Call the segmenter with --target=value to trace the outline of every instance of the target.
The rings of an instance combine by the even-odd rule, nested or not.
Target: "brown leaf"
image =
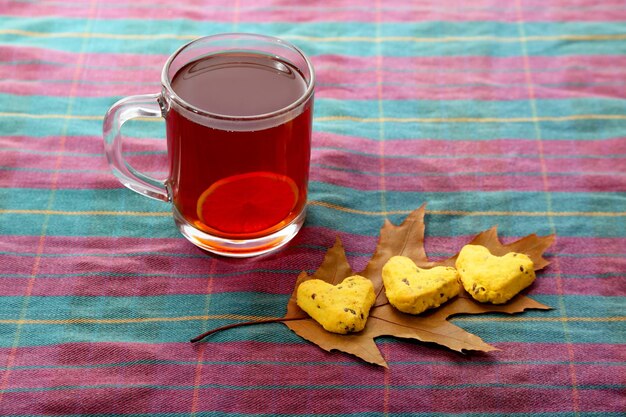
[[[424,205],[410,213],[400,226],[396,226],[386,219],[381,229],[377,246],[365,269],[359,274],[368,278],[373,282],[377,297],[375,305],[382,305],[388,302],[385,295],[382,277],[382,269],[386,262],[393,256],[405,256],[410,258],[417,264],[422,264],[427,262],[427,258],[424,247],[424,234],[425,226],[424,221],[425,209],[425,205]]]
[[[393,256],[400,255],[409,257],[420,267],[433,267],[439,265],[453,266],[457,255],[438,262],[429,262],[424,247],[424,223],[425,205],[408,214],[402,225],[396,226],[385,219],[376,249],[365,269],[358,274],[370,278],[378,295],[364,331],[347,335],[334,334],[326,331],[297,306],[296,299],[297,287],[304,280],[316,278],[335,285],[353,273],[339,238],[332,248],[328,250],[320,268],[310,277],[304,272],[300,274],[287,307],[284,324],[301,337],[328,351],[336,350],[355,355],[368,363],[388,367],[375,342],[375,338],[381,336],[391,336],[435,343],[460,352],[471,350],[486,351],[498,350],[478,337],[449,322],[450,317],[461,314],[503,313],[514,314],[530,309],[550,309],[521,294],[504,305],[495,305],[479,303],[462,290],[461,294],[439,308],[427,311],[419,315],[410,315],[398,311],[387,302],[382,281],[382,267]],[[534,234],[505,245],[498,240],[497,229],[494,227],[475,236],[469,243],[483,245],[496,255],[501,255],[512,251],[526,253],[533,261],[537,270],[544,268],[549,263],[541,255],[554,242],[554,236],[539,237]]]
[[[284,324],[301,337],[316,344],[321,348],[328,351],[337,350],[352,354],[366,361],[384,366],[386,365],[372,337],[365,337],[366,328],[363,332],[345,335],[341,335],[329,332],[306,314],[297,304],[296,298],[298,285],[307,279],[320,279],[329,283],[335,285],[352,274],[352,270],[346,258],[343,246],[339,238],[337,238],[334,246],[328,250],[320,267],[313,275],[309,276],[306,272],[302,272],[297,279],[295,287],[287,306],[287,311]]]

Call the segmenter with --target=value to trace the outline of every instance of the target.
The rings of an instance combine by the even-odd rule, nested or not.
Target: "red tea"
[[[170,166],[169,186],[176,209],[191,225],[212,235],[228,238],[246,239],[270,234],[289,224],[303,209],[306,201],[309,166],[312,107],[310,101],[298,116],[279,125],[257,130],[236,131],[222,130],[197,123],[185,117],[172,107],[167,116],[168,153]],[[208,113],[236,118],[271,113],[287,107],[304,95],[308,85],[301,73],[291,64],[271,56],[247,53],[224,53],[204,57],[186,65],[177,72],[171,81],[172,89],[185,102]]]

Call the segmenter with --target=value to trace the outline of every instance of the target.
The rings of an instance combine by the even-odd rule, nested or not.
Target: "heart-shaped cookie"
[[[428,309],[439,307],[442,303],[459,294],[460,290],[459,278],[457,272],[454,268],[441,266],[428,269],[419,268],[410,258],[402,256],[393,256],[383,267],[382,274],[386,295],[390,303],[400,311],[411,314],[418,314]]]
[[[329,332],[344,334],[361,331],[365,326],[370,310],[376,298],[372,282],[368,279],[358,275],[345,278],[339,285],[333,285],[318,279],[312,279],[304,281],[297,288],[297,305]]]
[[[530,285],[535,279],[534,265],[531,259],[525,254],[512,252],[508,253],[503,256],[494,256],[487,248],[477,245],[466,245],[461,250],[456,261],[456,266],[465,290],[477,301],[498,304],[506,303],[522,290]]]

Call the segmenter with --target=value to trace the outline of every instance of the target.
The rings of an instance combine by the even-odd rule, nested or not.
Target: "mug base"
[[[175,223],[182,235],[189,241],[200,248],[212,253],[223,256],[240,258],[257,256],[275,251],[282,247],[294,238],[304,223],[306,213],[305,209],[284,228],[270,235],[252,239],[230,239],[214,236],[199,230],[186,221],[173,205],[173,215]]]

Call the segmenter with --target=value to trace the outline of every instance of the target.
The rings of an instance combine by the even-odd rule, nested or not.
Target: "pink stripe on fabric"
[[[196,347],[188,343],[153,344],[81,343],[18,348],[13,377],[3,405],[5,411],[13,414],[81,411],[95,414],[104,410],[95,405],[84,406],[83,395],[95,396],[106,390],[112,390],[116,401],[106,403],[106,411],[119,413],[182,412],[190,406],[190,390],[196,365]],[[464,407],[482,411],[532,411],[556,411],[565,404],[569,404],[570,387],[562,384],[567,378],[569,363],[562,361],[566,346],[560,344],[510,343],[494,344],[502,350],[491,354],[470,354],[460,359],[457,353],[421,344],[400,342],[385,345],[385,357],[396,371],[389,376],[396,387],[388,392],[395,412],[422,409],[462,413]],[[229,411],[254,412],[261,403],[266,410],[291,413],[301,409],[309,412],[332,413],[344,396],[335,395],[338,390],[352,389],[358,398],[350,410],[361,410],[366,406],[371,410],[380,408],[384,374],[377,368],[361,366],[357,359],[340,353],[328,353],[307,344],[275,344],[254,342],[209,343],[211,353],[204,358],[213,372],[203,372],[200,381],[198,411],[229,407]],[[580,386],[595,386],[592,399],[581,398],[581,406],[585,408],[598,399],[609,399],[619,394],[617,390],[603,387],[612,384],[620,384],[619,374],[597,371],[625,359],[613,345],[591,344],[571,344],[570,348]],[[90,380],[114,387],[106,388],[73,389],[68,387],[91,384],[85,378],[87,369]],[[37,401],[32,401],[31,393],[11,392],[11,389],[55,388],[59,390],[37,392]],[[248,401],[218,401],[215,396],[233,395],[233,386],[250,388],[236,390],[238,400],[245,396]],[[500,396],[489,395],[484,398],[503,398],[501,403],[480,402],[483,390],[500,391]],[[242,367],[250,363],[264,371],[243,377]],[[495,368],[507,370],[496,383],[492,378]],[[518,399],[541,398],[540,404],[518,403]],[[260,401],[272,389],[273,402]],[[541,382],[532,378],[538,371],[543,375]],[[337,367],[341,363],[346,371],[337,375]],[[4,357],[10,349],[2,348],[0,358]],[[446,401],[429,402],[445,395]],[[462,394],[449,396],[450,388]],[[144,394],[150,394],[152,401],[146,401]],[[424,394],[416,399],[416,390]],[[614,399],[607,404],[620,404]],[[603,411],[616,411],[606,406]],[[58,364],[66,367],[59,372]]]
[[[421,177],[433,175],[455,176],[460,175],[475,176],[502,175],[508,177],[534,175],[541,172],[540,156],[525,155],[505,158],[506,153],[493,156],[462,156],[456,157],[436,156],[425,158],[417,156],[405,158],[387,156],[388,168],[384,173],[385,177]],[[43,171],[44,175],[56,170],[62,175],[93,175],[99,179],[110,175],[110,170],[104,156],[90,156],[62,155],[60,164],[52,157],[15,150],[4,151],[8,158],[1,168],[20,170],[19,181]],[[557,158],[545,160],[547,176],[572,174],[578,177],[584,177],[596,175],[626,175],[626,156],[608,159],[601,158]],[[335,149],[314,151],[312,157],[313,171],[347,171],[347,175],[357,175],[366,177],[380,177],[380,173],[372,170],[378,160],[376,156],[340,153]],[[131,165],[149,173],[159,173],[162,177],[166,176],[167,166],[165,151],[158,151],[163,153],[143,155],[129,155],[127,159]],[[76,182],[82,188],[86,185]]]
[[[54,136],[35,138],[16,136],[0,138],[0,148],[7,157],[0,164],[3,174],[0,178],[0,186],[8,188],[48,188],[50,175],[57,173],[57,188],[72,189],[98,189],[119,188],[121,185],[112,174],[104,154],[102,137],[93,136],[66,136],[64,152],[60,154],[51,150],[58,141],[58,137]],[[131,138],[125,139],[126,158],[131,165],[144,172],[157,178],[165,177],[168,169],[165,140]]]
[[[383,373],[360,375],[347,379],[340,379],[337,384],[329,384],[318,377],[325,375],[328,381],[339,380],[326,372],[307,372],[306,375],[317,374],[312,380],[314,386],[293,386],[285,382],[285,378],[293,374],[274,367],[262,376],[262,385],[249,388],[235,386],[244,376],[233,372],[230,384],[224,385],[212,383],[198,388],[198,411],[286,414],[301,410],[309,413],[332,414],[344,404],[345,396],[337,393],[351,389],[350,412],[365,412],[382,409],[384,384],[376,378]],[[392,413],[411,412],[424,409],[433,412],[462,413],[469,409],[479,412],[528,413],[570,411],[568,404],[572,403],[572,391],[569,385],[524,388],[502,385],[498,383],[478,387],[462,385],[457,386],[425,384],[419,379],[416,384],[387,390]],[[190,409],[191,399],[189,387],[163,386],[154,389],[147,384],[127,387],[106,384],[104,388],[64,388],[60,390],[37,392],[37,401],[32,402],[32,392],[6,392],[5,399],[9,412],[17,414],[37,413],[60,414],[80,410],[81,414],[166,413],[181,413]],[[618,390],[609,388],[598,388],[593,390],[593,397],[584,396],[580,400],[582,410],[599,411],[598,404],[603,404],[600,411],[611,412],[622,412]],[[342,383],[368,377],[369,383],[356,389]],[[115,398],[109,402],[84,402],[83,395],[101,398]],[[214,375],[237,370],[213,365],[211,369]],[[351,367],[349,374],[367,367]],[[430,379],[431,374],[422,372],[421,377]],[[457,391],[458,395],[450,395],[451,390]],[[445,382],[439,378],[434,382]],[[528,398],[538,398],[529,402]]]
[[[430,412],[445,413],[464,413],[469,409],[481,413],[522,413],[535,414],[545,412],[571,412],[572,394],[571,386],[565,385],[556,388],[529,388],[501,387],[496,383],[490,386],[466,388],[462,385],[456,389],[460,392],[456,395],[450,395],[450,389],[423,389],[420,398],[428,398],[428,402],[424,405],[424,400],[414,401],[416,396],[414,390],[392,390],[390,396],[390,402],[397,405],[393,412],[409,412],[417,407],[419,409],[426,406]],[[619,412],[621,407],[617,404],[615,390],[607,389],[603,390],[599,389],[593,391],[593,400],[588,399],[581,399],[581,407],[585,411],[589,410],[598,411],[598,404],[608,404],[601,410],[608,412]]]
[[[33,296],[90,296],[136,297],[187,294],[205,295],[208,277],[173,276],[169,273],[162,273],[155,276],[139,276],[117,275],[107,272],[102,275],[82,276],[66,272],[67,276],[61,278],[42,275],[38,280],[32,292]],[[614,297],[626,295],[623,283],[626,276],[595,277],[591,276],[556,278],[558,277],[544,275],[539,271],[537,281],[526,291],[531,298],[535,295],[562,295],[607,296]],[[289,271],[282,273],[252,271],[244,274],[233,273],[217,286],[216,292],[261,291],[265,293],[276,292],[285,281],[294,281],[299,271]],[[22,294],[26,278],[13,278],[9,277],[0,279],[0,290],[6,296],[18,296]],[[603,258],[594,258],[593,262],[602,262]],[[611,264],[611,259],[606,259],[606,264]],[[90,262],[90,258],[83,258],[85,262]],[[180,288],[184,282],[185,290]],[[562,279],[561,285],[556,281]],[[253,284],[262,280],[260,284]]]
[[[90,366],[89,376],[92,381],[104,381],[130,390],[134,386],[146,385],[180,387],[189,390],[190,386],[189,375],[195,367],[194,363],[173,364],[161,363],[144,364],[151,359],[139,359],[137,364],[113,367]],[[458,363],[450,362],[440,364],[397,364],[398,375],[393,377],[395,386],[423,386],[423,382],[416,380],[415,373],[432,373],[433,385],[445,387],[457,387],[461,388],[465,385],[495,385],[491,374],[485,371],[490,365],[471,366],[458,368]],[[558,389],[568,379],[569,363],[543,363],[503,364],[507,372],[502,373],[497,384],[514,386],[519,385],[540,385],[551,386]],[[13,370],[20,375],[15,376],[10,388],[51,388],[59,386],[59,368],[37,368]],[[232,363],[212,365],[212,374],[203,373],[199,381],[199,385],[220,385],[226,387],[233,385],[233,375],[243,374],[249,363]],[[578,364],[576,368],[579,385],[619,385],[623,382],[621,374],[608,372],[598,375],[598,365]],[[279,386],[301,386],[311,383],[309,372],[311,365],[294,363],[288,367],[293,371],[281,376],[281,380],[273,384]],[[357,390],[377,385],[372,381],[366,382],[370,371],[365,367],[350,367],[353,379],[333,378],[333,385],[349,388],[355,384]],[[241,388],[255,388],[269,384],[268,375],[275,372],[276,364],[255,364],[259,371],[238,382]],[[86,369],[68,367],[63,370],[62,386],[91,385],[84,381]],[[207,362],[214,361],[215,354],[205,356]],[[542,381],[536,381],[533,375],[543,374]],[[183,362],[179,358],[170,360]],[[108,362],[115,363],[115,359]],[[83,391],[79,389],[70,391]]]
[[[431,1],[408,5],[397,0],[385,3],[381,11],[381,22],[414,22],[438,20],[445,21],[492,21],[513,22],[517,21],[516,9],[510,4],[488,1],[474,2],[469,6],[452,1],[440,2]],[[238,8],[239,22],[270,22],[291,21],[295,22],[352,21],[370,22],[375,20],[376,12],[369,3],[362,1],[327,4],[319,6],[288,2],[277,6],[274,2],[262,1],[248,7],[243,6]],[[223,3],[167,2],[163,4],[142,1],[118,5],[105,3],[98,8],[98,18],[103,19],[141,18],[146,19],[178,19],[228,21],[232,18],[234,8]],[[525,21],[620,21],[626,19],[626,12],[621,4],[603,3],[563,5],[557,3],[538,6],[523,4]],[[61,5],[41,3],[36,9],[26,7],[20,2],[11,2],[2,13],[6,15],[20,17],[55,16],[60,17],[85,18],[89,16],[88,9],[81,3]],[[167,13],[163,13],[163,7],[167,7]]]
[[[598,296],[615,297],[626,296],[626,289],[623,283],[626,278],[626,274],[619,276],[599,277],[595,278],[591,276],[578,278],[567,277],[563,278],[542,276],[539,272],[539,277],[529,290],[531,298],[533,294],[557,295],[559,296],[565,293],[569,295],[594,296]],[[602,262],[603,258],[599,258],[592,261],[587,260],[588,263],[593,262]],[[610,264],[610,258],[605,262]],[[564,260],[569,262],[569,259]]]
[[[486,173],[480,171],[444,173],[438,169],[433,171],[424,171],[409,174],[395,173],[390,170],[384,176],[387,191],[424,192],[491,191],[505,191],[513,189],[520,191],[543,191],[542,179],[536,170],[528,173],[523,171]],[[5,171],[0,179],[0,186],[7,188],[46,188],[46,182],[53,172],[57,177],[57,189],[111,189],[124,187],[105,169],[94,171],[15,171]],[[550,182],[550,191],[569,192],[626,192],[626,185],[621,177],[610,172],[604,173],[570,174],[558,172],[545,174]],[[374,191],[378,189],[372,181],[377,182],[381,178],[378,173],[357,173],[329,167],[313,166],[310,176],[311,181],[330,183],[335,185],[365,191]],[[148,174],[158,178],[164,176],[164,171],[143,170]]]
[[[305,227],[293,243],[281,252],[281,257],[268,258],[261,269],[254,261],[236,263],[212,263],[212,258],[197,250],[182,239],[155,239],[68,237],[50,236],[47,248],[42,254],[33,295],[42,296],[78,295],[83,296],[147,296],[177,294],[205,294],[208,279],[212,279],[213,293],[256,291],[273,294],[288,294],[292,292],[295,279],[301,270],[315,270],[321,263],[326,249],[331,247],[337,234],[323,228]],[[626,239],[567,238],[559,236],[557,244],[549,249],[548,260],[560,262],[558,271],[549,266],[538,274],[538,279],[530,290],[531,294],[554,294],[619,295],[626,291],[622,284],[624,277],[616,272],[626,270],[623,258],[619,257],[626,246]],[[17,254],[33,254],[34,237],[14,236],[0,250],[11,252],[3,255],[7,262],[0,263],[0,274],[17,275],[4,277],[0,282],[0,291],[7,295],[19,295],[24,282],[29,279],[34,257]],[[360,242],[358,247],[346,247],[351,267],[356,271],[362,270],[374,251],[377,240],[373,237],[363,237],[347,234],[339,234],[344,242]],[[427,237],[427,252],[454,254],[470,240],[470,236],[455,238]],[[602,263],[607,271],[615,271],[616,275],[597,275],[597,263]],[[75,247],[86,248],[80,253],[76,253]],[[563,288],[559,288],[557,280],[561,280]]]
[[[501,101],[522,100],[528,97],[523,83],[502,83],[477,81],[446,83],[439,80],[431,84],[424,81],[415,82],[393,81],[382,83],[382,99],[389,100],[495,100]],[[557,99],[591,97],[599,96],[614,97],[622,96],[626,89],[625,84],[618,73],[611,81],[597,81],[592,74],[587,74],[587,81],[564,82],[543,84],[535,83],[535,96],[539,99]],[[91,79],[85,78],[76,85],[77,95],[83,97],[99,97],[113,94],[123,96],[158,92],[160,88],[159,77],[155,76],[143,81],[138,78],[129,78],[119,81]],[[374,100],[378,97],[376,83],[362,82],[355,82],[354,74],[346,83],[327,83],[323,78],[317,81],[316,95],[320,98],[350,100]],[[33,80],[0,80],[0,93],[23,95],[35,95],[66,96],[68,81],[38,78]],[[397,79],[397,75],[391,74],[384,79]]]
[[[510,100],[527,98],[527,87],[521,58],[469,57],[425,57],[421,58],[383,57],[382,70],[379,75],[371,58],[325,55],[312,57],[318,78],[317,96],[324,98],[347,99],[378,99],[379,80],[383,99],[456,99]],[[626,91],[626,57],[610,56],[529,57],[537,98],[568,98],[580,96],[622,96]],[[76,85],[76,94],[84,97],[139,94],[159,91],[160,69],[166,60],[166,56],[114,54],[90,54],[85,57],[81,78]],[[0,92],[15,94],[65,96],[74,70],[75,55],[34,48],[18,48],[4,47],[8,56],[14,56],[13,61],[24,64],[0,66]]]
[[[109,173],[111,172],[103,155],[94,156],[58,155],[62,160],[60,164],[56,164],[54,158],[43,155],[33,154],[16,150],[4,151],[9,160],[2,165],[4,167],[28,170],[28,169],[39,170],[87,170]],[[132,155],[128,155],[126,158],[131,165],[142,168],[142,170],[149,172],[162,172],[166,169],[163,162],[166,160],[165,150],[161,153],[142,155],[138,154]]]
[[[461,140],[452,141],[424,138],[413,140],[395,139],[385,139],[385,156],[393,160],[404,159],[430,159],[458,157],[477,158],[498,155],[504,157],[539,157],[536,148],[536,141],[532,139],[516,138],[505,138],[481,141]],[[616,156],[620,159],[626,152],[626,137],[611,138],[585,141],[566,139],[543,140],[544,157],[558,159],[612,158]],[[366,158],[368,154],[378,158],[379,140],[338,134],[316,130],[313,135],[313,151],[321,156],[334,149],[337,155],[345,154],[352,156],[360,153]],[[7,153],[11,150],[21,150],[25,153],[31,152],[40,157],[56,156],[56,152],[50,150],[50,145],[58,143],[58,136],[46,136],[34,138],[26,136],[5,136],[0,139],[0,145]],[[100,160],[99,166],[106,162],[104,154],[102,138],[98,136],[68,136],[66,146],[66,158],[92,158]],[[131,158],[152,158],[160,161],[157,167],[165,169],[166,165],[165,159],[166,145],[164,138],[138,138],[130,136],[128,140],[128,149],[124,148]],[[132,155],[143,152],[151,155]]]
[[[524,69],[519,67],[522,57],[462,56],[419,56],[403,57],[383,56],[384,70],[391,73],[398,72],[437,72],[444,77],[448,73],[460,73],[469,72],[495,76],[501,73],[517,74],[524,78]],[[567,55],[563,56],[528,56],[531,72],[551,77],[550,74],[564,70],[581,75],[590,70],[601,72],[609,75],[623,73],[626,57],[621,55]],[[85,68],[106,71],[150,71],[159,70],[167,60],[167,55],[151,54],[147,50],[145,54],[115,53],[85,53]],[[0,49],[6,57],[11,57],[12,61],[25,62],[21,65],[31,65],[38,61],[41,65],[56,64],[75,65],[77,54],[58,50],[26,46],[1,45]],[[371,57],[326,54],[311,56],[316,71],[367,73],[376,71],[375,61]]]
[[[147,238],[115,237],[47,236],[48,245],[43,249],[42,256],[76,254],[75,248],[80,247],[82,252],[88,256],[131,255],[140,257],[146,253],[180,256],[191,256],[203,258],[208,263],[210,256],[179,238]],[[375,249],[377,237],[346,233],[321,227],[306,227],[288,247],[294,250],[302,250],[305,246],[312,245],[318,247],[320,251],[332,247],[337,236],[342,239],[347,252],[366,256]],[[559,236],[556,244],[547,251],[553,254],[591,256],[626,255],[626,238],[573,237]],[[34,254],[39,236],[6,235],[0,243],[0,251],[30,254]],[[428,236],[427,251],[452,254],[459,250],[461,246],[471,240],[473,235],[455,237],[441,236]],[[371,221],[383,227],[384,216],[371,216]],[[355,263],[354,270],[365,267],[367,259],[363,258],[361,263]],[[254,260],[241,260],[237,263],[245,266],[254,265]],[[519,237],[502,237],[504,243],[511,242]],[[426,205],[427,214],[434,209],[431,205]],[[431,215],[442,215],[439,209]],[[319,259],[315,258],[310,261],[314,265]],[[432,255],[433,260],[441,259]],[[560,268],[567,268],[564,264]],[[419,205],[424,202],[415,202]],[[7,264],[0,263],[1,267]],[[228,271],[229,266],[224,265]],[[477,234],[482,230],[476,230]]]
[[[99,367],[114,364],[120,365],[147,362],[180,362],[182,367],[188,363],[195,367],[197,358],[195,349],[191,343],[172,343],[152,344],[136,342],[126,342],[122,344],[110,342],[99,342],[95,343],[70,343],[36,346],[24,346],[19,348],[15,367],[27,371],[32,368],[56,366]],[[561,362],[568,347],[557,343],[537,343],[503,342],[493,344],[501,350],[487,355],[477,353],[466,362],[455,352],[423,345],[416,345],[410,342],[389,344],[388,360],[396,366],[422,366],[426,364],[443,364],[458,365],[460,360],[470,368],[494,360],[501,364],[542,363],[551,364]],[[313,367],[318,367],[319,363],[327,361],[338,364],[359,364],[358,360],[342,354],[329,353],[317,348],[312,349],[304,343],[282,343],[278,344],[255,341],[227,342],[219,343],[208,341],[214,354],[204,360],[210,362],[271,362],[297,366],[306,363]],[[571,346],[574,360],[584,365],[597,362],[603,365],[619,364],[625,360],[624,353],[611,344],[579,343]],[[11,348],[0,348],[0,359],[4,360]],[[272,347],[280,346],[281,354],[278,358]],[[237,350],[237,358],[226,354],[233,350]],[[304,349],[307,353],[306,359],[301,355]],[[416,362],[402,365],[401,361]],[[61,356],[66,360],[60,361],[55,360]],[[116,368],[112,365],[111,372],[116,372]]]
[[[453,177],[440,173],[405,176],[388,174],[385,178],[386,190],[391,191],[455,192],[464,191],[504,191],[514,189],[518,191],[544,191],[542,176],[535,173],[531,175],[518,174],[476,173],[458,174]],[[545,174],[550,181],[550,191],[567,192],[621,192],[626,191],[626,185],[622,179],[610,173],[604,174],[594,174],[566,176],[554,174]],[[315,181],[324,182],[331,182],[336,185],[360,190],[373,191],[377,190],[376,183],[377,176],[368,174],[347,172],[328,168],[316,167],[312,172],[310,178]]]
[[[23,150],[25,154],[30,152],[43,158],[48,155],[55,156],[59,154],[55,149],[51,149],[51,144],[55,144],[59,140],[59,136],[43,136],[39,137],[19,136],[4,136],[0,138],[0,147],[5,149],[5,151],[14,150]],[[102,137],[97,135],[89,136],[78,135],[76,136],[68,136],[64,151],[66,157],[70,158],[87,159],[92,158],[95,160],[100,159],[100,163],[106,163]],[[132,157],[132,153],[151,153],[155,159],[164,158],[164,153],[166,149],[166,142],[164,138],[140,138],[129,136],[124,136],[128,138],[128,150],[125,146],[124,152]],[[162,151],[163,155],[159,155]]]
[[[502,100],[514,100],[527,99],[527,87],[522,57],[497,58],[493,57],[431,57],[415,58],[385,57],[382,65],[385,70],[381,73],[383,99],[430,99],[453,100],[461,99]],[[612,57],[605,56],[594,61],[588,57],[528,57],[536,91],[536,98],[567,98],[590,95],[621,96],[619,92],[626,92],[626,85],[623,81],[625,73],[624,68],[616,67]],[[319,96],[342,99],[377,99],[377,79],[372,59],[343,60],[336,64],[321,57],[314,61],[318,70]]]
[[[51,69],[58,66],[58,70],[63,70],[63,66],[71,66],[76,65],[79,54],[60,50],[28,46],[1,45],[0,50],[4,56],[11,57],[11,61],[5,61],[4,65],[9,64],[14,61],[19,62],[26,66],[31,65],[43,65],[50,65]],[[167,59],[168,55],[150,54],[106,53],[85,53],[84,58],[83,67],[89,68],[112,69],[116,68],[139,67],[144,71],[159,70],[163,65]]]
[[[99,172],[71,172],[57,173],[57,189],[110,189],[121,188],[120,183],[106,171]],[[0,187],[13,188],[33,188],[46,189],[46,179],[49,181],[51,173],[47,172],[38,172],[25,175],[21,172],[16,172],[9,175],[5,171],[0,179]]]
[[[505,190],[519,188],[523,190],[541,190],[543,165],[555,191],[582,191],[622,190],[625,185],[621,178],[626,172],[619,167],[626,167],[626,155],[618,152],[624,147],[624,138],[593,141],[550,140],[543,142],[544,150],[543,159],[536,153],[534,141],[506,139],[485,141],[478,144],[468,141],[445,141],[424,139],[417,141],[390,140],[385,142],[387,167],[385,177],[391,190],[409,191],[413,190],[450,191],[461,189]],[[47,188],[51,173],[57,172],[57,187],[72,189],[121,187],[111,173],[102,151],[102,144],[100,137],[68,137],[64,156],[46,151],[57,137],[32,138],[24,137],[7,137],[0,140],[0,145],[8,156],[2,166],[5,173],[0,179],[0,185],[9,188]],[[311,173],[312,179],[358,189],[374,189],[380,174],[374,167],[378,166],[378,141],[319,132],[314,134]],[[164,140],[128,138],[127,160],[136,168],[160,179],[167,175],[167,159]]]
[[[385,156],[390,157],[405,157],[410,156],[419,157],[467,155],[472,156],[497,155],[538,155],[535,139],[513,138],[505,138],[480,141],[452,141],[423,138],[415,138],[418,140],[399,140],[391,138],[385,140]],[[574,157],[595,156],[609,156],[626,152],[626,137],[620,137],[589,141],[582,141],[563,139],[549,140],[543,139],[545,157],[554,156]],[[338,152],[348,152],[353,151],[376,155],[379,145],[379,140],[360,137],[323,132],[314,132],[313,141],[313,148],[337,148]]]
[[[479,154],[475,157],[462,155],[455,157],[454,149],[450,149],[451,154],[424,158],[414,156],[406,158],[398,157],[394,158],[387,155],[385,159],[390,162],[385,174],[389,176],[405,174],[412,174],[419,175],[431,173],[444,173],[452,175],[459,173],[470,172],[502,174],[511,173],[541,173],[540,155],[524,154],[519,156],[507,155],[504,148],[495,156],[487,155],[483,156]],[[609,171],[612,175],[626,174],[626,153],[619,157],[614,157],[609,160],[603,158],[573,157],[546,159],[546,169],[548,176],[552,173],[575,173],[581,176]],[[339,170],[354,170],[362,172],[370,172],[378,159],[375,155],[364,155],[341,153],[334,149],[313,152],[312,163],[317,164],[327,165]]]
[[[213,7],[222,7],[235,8],[234,5],[225,6],[221,0],[188,0],[183,4],[176,0],[135,0],[133,1],[125,0],[116,3],[131,7],[136,6],[142,7],[146,6],[161,7],[168,7],[172,8],[184,6],[198,7],[202,6]],[[570,2],[559,1],[553,2],[549,7],[573,9],[580,8],[592,8],[598,5],[595,0],[576,0],[575,5]],[[350,7],[366,7],[372,5],[366,0],[329,0],[324,3],[324,7],[331,9],[335,7],[343,6]],[[458,4],[457,0],[425,0],[419,3],[424,7],[443,6],[451,7]],[[471,4],[477,8],[485,8],[492,7],[507,8],[507,6],[498,6],[498,2],[494,0],[476,0]],[[289,7],[305,7],[300,0],[281,0],[279,5]],[[542,0],[525,0],[522,6],[525,8],[534,8],[538,6],[546,6]],[[406,5],[406,2],[402,0],[389,0],[382,6],[395,7],[401,7]],[[275,0],[257,0],[254,4],[260,7],[269,7],[277,4]],[[605,0],[602,4],[606,7],[618,7],[622,4],[621,0]],[[85,4],[82,0],[65,0],[62,4],[72,7]],[[54,1],[44,0],[40,3],[58,3]]]

